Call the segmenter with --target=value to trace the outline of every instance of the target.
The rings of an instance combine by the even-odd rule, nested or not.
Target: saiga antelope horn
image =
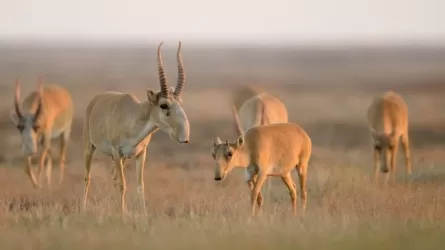
[[[185,76],[181,52],[182,52],[182,44],[180,40],[177,52],[177,63],[178,73],[177,84],[174,93],[176,96],[180,96],[182,93],[185,82]]]
[[[161,90],[161,94],[162,96],[167,98],[169,95],[167,84],[167,80],[166,80],[162,57],[161,52],[161,47],[163,44],[163,42],[161,42],[158,47],[157,55],[158,63],[158,71],[160,83]]]

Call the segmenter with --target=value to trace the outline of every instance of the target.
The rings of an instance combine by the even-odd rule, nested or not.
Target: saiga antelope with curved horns
[[[138,187],[144,212],[146,212],[145,202],[143,173],[146,156],[146,149],[153,133],[159,129],[167,133],[179,143],[189,143],[190,127],[188,118],[183,108],[181,96],[185,81],[185,77],[181,53],[181,41],[177,50],[178,73],[178,81],[175,89],[167,87],[167,81],[165,76],[161,52],[162,41],[157,49],[158,69],[161,90],[157,92],[150,89],[146,89],[147,101],[140,102],[133,94],[108,91],[99,94],[92,98],[87,107],[83,128],[83,135],[85,166],[85,185],[83,203],[83,208],[86,209],[87,196],[91,178],[91,166],[94,153],[99,151],[113,159],[119,180],[121,195],[121,208],[124,213],[126,209],[125,201],[126,181],[124,175],[124,165],[126,160],[131,157],[135,157],[138,183]]]
[[[234,99],[234,103],[231,109],[238,108],[237,112],[243,131],[247,131],[252,127],[278,123],[288,123],[288,113],[285,104],[277,97],[261,90],[258,88],[250,85],[244,87]],[[266,189],[267,196],[270,197],[271,183],[270,178],[267,182]],[[259,203],[262,203],[263,197],[261,193],[258,195]],[[248,97],[247,100],[243,100],[244,96]]]
[[[20,105],[20,80],[16,79],[14,105],[15,109],[10,112],[12,122],[15,124],[22,137],[22,150],[27,157],[27,164],[26,171],[32,182],[35,187],[39,189],[40,176],[44,165],[46,165],[46,177],[47,185],[50,186],[51,180],[52,157],[51,148],[51,139],[60,138],[60,172],[59,183],[63,181],[67,147],[70,136],[74,110],[72,99],[68,91],[60,86],[53,84],[43,86],[42,77],[39,77],[38,90],[30,93]],[[39,181],[37,181],[33,173],[31,159],[37,152],[37,143],[41,144],[43,148],[39,163],[38,175]]]
[[[367,111],[367,117],[368,127],[372,136],[374,147],[375,181],[378,181],[379,170],[384,173],[388,173],[386,180],[386,184],[392,174],[394,176],[396,169],[396,156],[398,149],[400,138],[405,155],[405,159],[407,174],[411,175],[411,160],[408,129],[408,109],[407,105],[402,97],[393,91],[387,91],[387,92],[374,98]]]
[[[312,147],[311,139],[305,131],[298,125],[294,123],[279,123],[253,127],[244,135],[235,107],[233,111],[237,130],[239,136],[236,141],[231,142],[227,141],[223,142],[218,136],[214,142],[212,155],[215,160],[215,173],[214,180],[219,181],[224,180],[229,172],[235,167],[246,168],[247,182],[251,191],[251,209],[252,215],[255,215],[255,208],[257,202],[260,209],[262,205],[262,200],[258,199],[261,192],[261,188],[268,176],[280,176],[283,182],[288,188],[291,199],[292,207],[292,213],[296,215],[296,186],[291,176],[291,170],[296,168],[298,172],[300,183],[302,203],[302,210],[304,215],[306,207],[307,194],[306,181],[308,163],[311,155]]]

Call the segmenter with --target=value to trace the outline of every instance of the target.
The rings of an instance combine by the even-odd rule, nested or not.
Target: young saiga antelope
[[[298,125],[294,123],[283,123],[266,125],[253,127],[244,135],[236,109],[232,107],[238,135],[238,139],[232,142],[227,141],[223,142],[218,136],[214,142],[212,155],[215,160],[215,171],[214,180],[219,181],[224,180],[230,171],[235,167],[242,168],[246,168],[246,180],[251,192],[251,212],[254,216],[257,202],[260,210],[264,199],[261,198],[261,188],[268,176],[280,176],[283,182],[288,188],[291,199],[292,207],[292,214],[296,215],[296,186],[291,176],[291,170],[296,168],[299,176],[301,192],[302,206],[303,213],[305,212],[307,196],[306,180],[308,163],[311,155],[312,145],[310,138],[306,132]]]
[[[22,138],[22,150],[27,158],[27,163],[26,172],[36,188],[40,187],[40,178],[44,165],[46,165],[46,182],[49,187],[51,183],[51,174],[52,162],[51,143],[52,139],[60,138],[60,169],[59,184],[63,181],[67,147],[70,136],[73,117],[73,103],[69,92],[60,86],[53,84],[43,86],[42,79],[43,78],[39,77],[38,89],[28,94],[20,105],[20,80],[16,79],[14,105],[15,109],[11,111],[10,115],[12,121],[16,126]],[[38,172],[38,177],[39,181],[36,180],[32,168],[32,157],[37,154],[37,145],[38,143],[44,147],[40,157]]]
[[[288,123],[288,113],[285,105],[280,99],[268,93],[260,91],[252,86],[246,86],[234,100],[234,104],[233,107],[239,107],[237,111],[243,131],[247,131],[252,127],[270,124],[281,123]],[[266,185],[266,189],[267,197],[270,197],[271,185],[271,180],[269,179]],[[248,100],[242,100],[242,96],[249,96]],[[258,199],[263,199],[262,195],[260,194]]]
[[[367,120],[370,132],[373,139],[374,149],[375,181],[378,181],[379,171],[383,173],[388,173],[386,180],[386,184],[392,174],[393,178],[396,170],[396,156],[400,138],[405,155],[405,159],[407,174],[411,175],[411,165],[409,141],[408,128],[408,108],[402,97],[393,91],[387,91],[387,92],[374,98],[367,111]]]
[[[146,89],[147,101],[140,102],[133,94],[107,91],[99,94],[92,98],[87,107],[83,128],[83,137],[85,160],[85,185],[83,203],[83,208],[86,208],[87,196],[91,178],[91,166],[94,154],[97,150],[111,157],[115,164],[116,172],[118,176],[121,194],[121,206],[122,212],[126,211],[125,197],[126,185],[124,174],[124,165],[126,160],[131,157],[136,157],[136,168],[138,183],[138,188],[144,213],[146,214],[143,173],[146,156],[146,149],[153,133],[159,129],[167,133],[179,143],[189,143],[190,125],[186,114],[183,108],[181,96],[185,81],[185,77],[181,54],[181,42],[177,50],[178,73],[178,81],[175,89],[168,89],[161,54],[162,41],[157,50],[158,68],[161,89],[158,93],[150,89]]]

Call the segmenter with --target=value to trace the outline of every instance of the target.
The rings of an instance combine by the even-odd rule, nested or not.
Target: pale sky
[[[428,40],[445,42],[445,0],[267,0],[133,0],[0,0],[0,39],[77,39],[81,40],[100,39],[122,39],[173,40],[234,41],[240,40],[251,41],[312,41],[347,40],[366,41],[367,39],[395,41],[412,40]]]

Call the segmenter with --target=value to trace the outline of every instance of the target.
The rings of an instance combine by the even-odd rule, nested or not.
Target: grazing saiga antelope
[[[305,212],[307,196],[306,180],[308,163],[311,155],[312,147],[312,143],[310,138],[303,128],[294,123],[285,123],[271,124],[253,127],[247,131],[245,135],[235,108],[233,108],[234,119],[239,137],[233,142],[226,141],[224,142],[218,137],[214,140],[212,155],[215,161],[215,171],[214,180],[219,181],[224,180],[230,171],[234,168],[246,168],[246,180],[251,192],[251,209],[252,215],[255,215],[256,202],[261,210],[263,199],[258,199],[261,193],[261,188],[268,176],[280,176],[283,182],[288,188],[291,199],[292,207],[292,213],[296,215],[296,186],[291,176],[291,170],[296,168],[299,176],[302,204],[302,211]]]
[[[122,212],[126,211],[125,199],[126,183],[124,175],[124,165],[126,160],[131,157],[135,157],[138,183],[138,191],[140,195],[144,213],[146,212],[145,202],[143,173],[146,156],[146,149],[153,133],[159,129],[167,133],[179,143],[189,143],[190,127],[188,119],[182,105],[182,94],[185,81],[185,77],[181,53],[181,41],[177,50],[178,78],[176,88],[168,88],[161,53],[162,41],[157,49],[158,69],[161,90],[157,93],[151,89],[146,89],[147,101],[140,102],[133,94],[107,91],[96,95],[88,104],[83,127],[83,135],[85,166],[85,185],[83,203],[83,208],[86,208],[87,196],[91,178],[91,166],[94,154],[97,150],[111,157],[115,164],[115,169],[119,179]]]
[[[67,147],[70,136],[74,110],[71,96],[67,90],[55,84],[43,85],[41,76],[39,78],[38,89],[29,94],[20,105],[20,80],[16,79],[14,105],[15,109],[11,111],[10,116],[12,121],[16,126],[22,138],[22,151],[27,157],[27,164],[26,171],[36,189],[40,187],[40,178],[44,165],[46,165],[46,177],[47,185],[50,186],[51,182],[52,155],[51,150],[51,141],[56,138],[60,138],[60,172],[59,183],[63,181]],[[36,180],[32,168],[32,158],[37,152],[37,144],[39,143],[44,147],[40,157],[38,173],[39,182]]]
[[[387,92],[374,98],[367,110],[367,121],[370,132],[373,139],[374,149],[375,179],[377,182],[379,173],[379,167],[381,173],[388,173],[386,183],[392,174],[394,176],[396,169],[396,156],[400,138],[403,149],[404,149],[407,174],[411,175],[411,165],[408,128],[408,108],[402,97],[398,94],[392,91],[387,91]]]
[[[251,127],[277,123],[288,123],[288,113],[285,105],[280,99],[266,92],[261,92],[258,88],[251,86],[246,86],[234,100],[232,108],[237,108],[237,111],[243,131],[248,131]],[[271,180],[269,179],[266,185],[266,189],[267,197],[270,197],[271,185]],[[242,96],[250,97],[242,103]],[[261,193],[258,199],[262,200],[263,198]]]

